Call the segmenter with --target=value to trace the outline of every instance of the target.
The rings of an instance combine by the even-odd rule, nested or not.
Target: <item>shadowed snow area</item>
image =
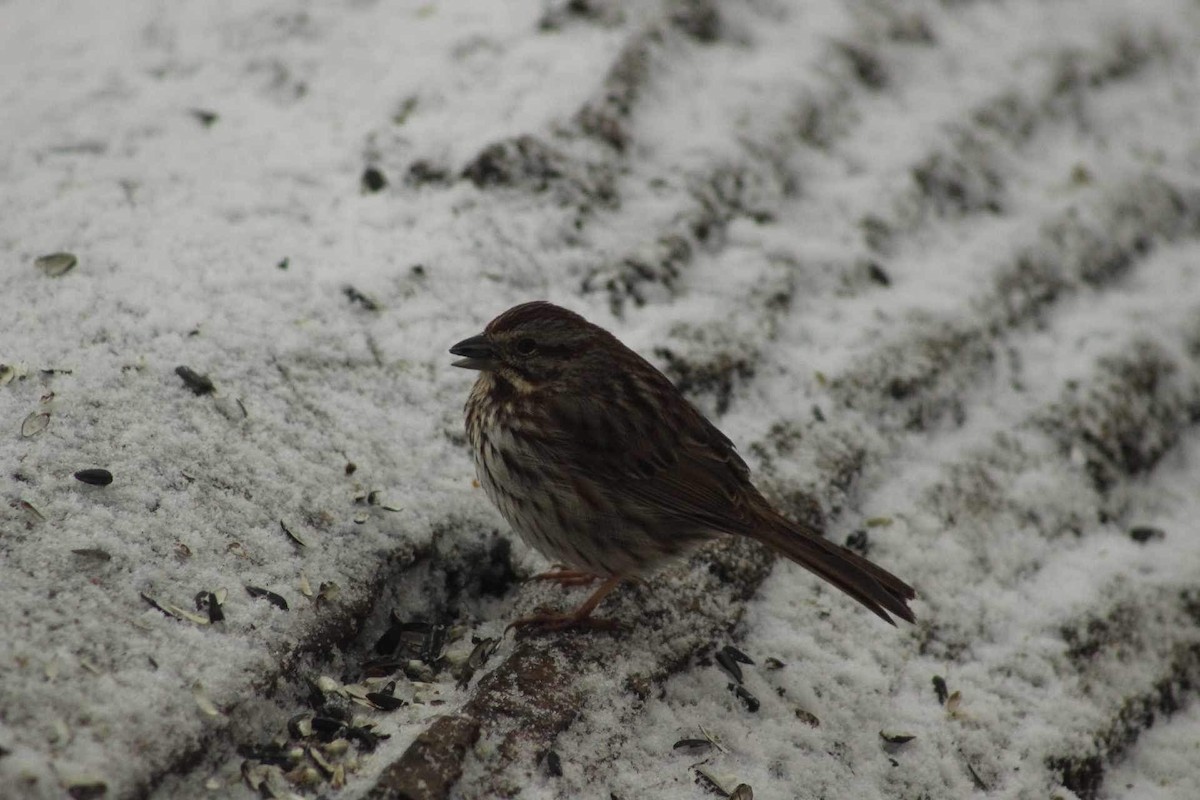
[[[405,797],[736,798],[1196,798],[1200,657],[1200,6],[1190,0],[949,2],[910,0],[513,0],[506,2],[187,3],[8,0],[0,19],[0,798]],[[504,626],[538,607],[575,605],[586,591],[525,582],[547,564],[516,540],[475,484],[461,418],[473,374],[451,368],[447,348],[516,302],[545,298],[582,313],[652,360],[737,444],[761,488],[785,514],[810,520],[915,586],[917,624],[891,628],[812,576],[745,543],[721,542],[641,584],[624,584],[600,608],[620,629],[514,639]]]

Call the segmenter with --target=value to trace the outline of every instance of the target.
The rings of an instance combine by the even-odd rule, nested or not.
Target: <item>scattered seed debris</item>
[[[308,546],[306,542],[291,530],[282,518],[279,522],[280,527],[285,534],[291,539],[293,543],[300,547],[304,548]]]
[[[9,384],[16,376],[16,370],[12,365],[4,364],[0,364],[0,387]]]
[[[107,792],[107,785],[104,781],[96,779],[84,779],[71,781],[67,786],[67,793],[74,800],[92,800],[103,797]]]
[[[211,717],[218,717],[222,714],[207,696],[202,685],[198,682],[193,685],[192,691],[194,699],[197,705],[204,714]]]
[[[265,599],[273,605],[285,611],[290,610],[287,601],[280,595],[264,588],[246,585],[245,589],[250,596],[257,599],[260,598]]]
[[[360,525],[366,523],[370,517],[368,512],[363,511],[355,514],[353,518],[353,522]]]
[[[887,745],[901,746],[910,742],[916,738],[915,735],[907,734],[893,734],[887,733],[881,730],[879,734],[881,738]]]
[[[195,395],[200,396],[206,395],[215,391],[215,385],[207,375],[203,375],[186,366],[180,366],[175,369],[175,373],[182,379],[186,387],[190,389]]]
[[[203,612],[207,613],[209,622],[214,623],[220,622],[225,619],[223,611],[221,607],[223,603],[224,597],[220,596],[216,593],[211,591],[202,590],[194,598],[196,609]],[[217,590],[223,594],[225,590]]]
[[[102,561],[109,561],[112,557],[110,553],[105,550],[98,548],[80,548],[70,550],[73,554]]]
[[[741,700],[748,711],[754,713],[758,711],[761,705],[760,701],[742,685],[730,683],[727,688],[733,692]]]
[[[945,705],[949,694],[948,688],[945,679],[939,675],[935,675],[932,679],[932,684],[939,704]]]
[[[357,304],[367,311],[379,311],[381,308],[380,304],[370,297],[351,285],[345,285],[343,288],[343,293],[350,302]]]
[[[77,265],[77,257],[73,254],[66,252],[58,252],[37,257],[34,262],[36,267],[49,277],[58,277],[64,275]]]
[[[97,486],[109,486],[113,481],[113,474],[108,470],[100,468],[89,468],[76,471],[73,476],[78,480],[84,483]]]
[[[820,721],[817,716],[803,709],[797,708],[795,711],[796,717],[809,726],[814,728],[820,726]]]
[[[978,774],[970,762],[966,761],[966,766],[969,773],[976,788],[985,792],[989,791],[989,787]]]
[[[702,766],[696,766],[695,770],[698,778],[697,783],[702,786],[726,798],[731,794],[725,787],[726,781],[719,777]]]
[[[470,654],[462,666],[458,679],[458,688],[466,689],[476,672],[484,666],[500,644],[500,639],[490,638],[473,638],[475,645]]]
[[[778,670],[783,668],[787,665],[779,659],[774,657],[769,657],[764,660],[764,666],[769,670]]]
[[[219,120],[219,115],[215,112],[210,110],[198,108],[192,108],[189,113],[206,128],[210,127]]]
[[[717,665],[733,679],[736,683],[741,684],[743,680],[743,674],[737,660],[724,649],[717,652],[714,657]]]
[[[147,603],[167,616],[172,617],[176,619],[189,621],[199,625],[208,625],[210,622],[207,616],[201,616],[169,603],[159,601],[142,591],[140,595]]]
[[[892,282],[890,277],[883,267],[873,260],[867,264],[867,272],[871,280],[882,286],[890,286]]]
[[[44,522],[46,518],[36,507],[26,500],[22,499],[10,502],[10,507],[16,508],[24,512],[30,519],[27,521],[31,524],[35,522]]]
[[[391,680],[384,686],[382,690],[375,692],[367,692],[364,698],[377,708],[388,711],[397,709],[409,704],[401,698],[395,698],[396,680]]]
[[[43,412],[31,412],[23,421],[20,430],[21,436],[25,438],[30,438],[41,433],[47,428],[50,418],[49,412],[41,411]]]
[[[753,791],[750,785],[746,784],[739,784],[729,796],[729,800],[753,800]]]
[[[869,532],[864,528],[853,531],[848,535],[845,542],[845,546],[849,549],[864,555],[868,553],[870,546]]]
[[[675,742],[672,749],[677,751],[681,750],[691,755],[695,755],[709,751],[713,748],[712,742],[707,739],[686,738]]]
[[[1153,540],[1160,540],[1165,538],[1165,532],[1160,528],[1149,526],[1135,526],[1128,531],[1130,536],[1135,542],[1143,544]]]
[[[315,596],[308,578],[305,572],[301,571],[298,578],[299,589],[303,596],[310,598]]]

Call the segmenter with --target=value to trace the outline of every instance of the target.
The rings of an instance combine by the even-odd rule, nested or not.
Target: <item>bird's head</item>
[[[586,368],[596,345],[613,337],[575,313],[545,301],[535,301],[514,306],[491,321],[482,333],[459,342],[449,349],[451,353],[463,357],[454,362],[454,366],[493,373],[522,391],[530,391]]]

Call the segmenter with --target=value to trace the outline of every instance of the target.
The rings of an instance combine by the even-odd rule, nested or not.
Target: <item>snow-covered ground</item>
[[[757,797],[1193,798],[1200,795],[1200,429],[1200,6],[1190,0],[945,2],[914,0],[532,0],[396,3],[7,0],[0,16],[0,797],[216,797],[287,796],[704,798],[747,785]],[[578,596],[522,581],[545,563],[516,543],[474,483],[460,413],[473,375],[451,368],[447,347],[514,303],[542,297],[604,325],[664,369],[739,446],[762,488],[790,515],[825,514],[830,538],[855,545],[918,589],[917,625],[891,629],[798,569],[742,547],[707,552],[605,602],[621,631],[514,640],[503,626],[539,604],[576,602]],[[418,649],[370,669],[392,614]],[[402,708],[376,711],[360,696],[395,677]],[[355,716],[324,740],[303,726],[339,708]],[[748,656],[739,684],[728,672],[727,645]],[[110,470],[107,487],[77,480],[82,469]]]

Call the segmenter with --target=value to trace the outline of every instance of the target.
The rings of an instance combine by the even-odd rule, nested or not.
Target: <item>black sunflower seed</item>
[[[945,705],[949,695],[949,691],[945,679],[939,675],[935,675],[932,679],[932,684],[939,704]]]
[[[739,684],[729,684],[728,688],[741,700],[748,711],[753,713],[758,711],[761,704],[759,700],[743,686]]]
[[[723,649],[717,652],[714,657],[717,664],[721,668],[734,680],[740,685],[743,680],[743,673],[738,663],[732,655]]]
[[[89,468],[76,471],[73,476],[80,481],[91,485],[102,486],[107,486],[113,482],[113,476],[111,472],[105,469],[99,468]]]
[[[392,711],[400,708],[408,704],[404,700],[382,692],[368,692],[365,696],[367,700],[380,709],[386,711]]]
[[[280,595],[264,588],[247,585],[245,589],[251,597],[265,599],[273,605],[285,611],[290,610],[287,601]]]

